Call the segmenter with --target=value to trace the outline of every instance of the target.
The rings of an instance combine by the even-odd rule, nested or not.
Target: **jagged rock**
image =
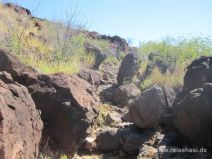
[[[137,98],[136,98],[130,106],[129,111],[123,118],[123,119],[133,123],[140,128],[153,128],[157,126],[161,123],[162,123],[162,118],[171,111],[171,105],[173,98],[174,100],[173,95],[175,94],[165,92],[173,90],[170,88],[165,90],[163,87],[157,86],[156,85],[146,90]]]
[[[82,68],[78,74],[79,77],[89,82],[90,84],[99,86],[101,82],[101,74],[97,71],[90,69],[83,68],[83,70]]]
[[[204,83],[211,83],[212,81],[212,57],[202,57],[200,58],[195,60],[187,67],[187,71],[184,77],[184,90],[189,91],[196,88],[200,88],[202,87]]]
[[[63,74],[45,75],[41,74],[39,75],[31,74],[26,74],[24,78],[25,78],[25,84],[28,88],[31,95],[36,104],[37,108],[41,110],[42,114],[42,119],[46,124],[44,128],[44,135],[48,136],[52,141],[54,146],[61,151],[68,154],[73,154],[76,150],[82,143],[88,133],[88,129],[92,124],[97,115],[98,111],[98,101],[92,93],[89,83],[76,76],[70,76]]]
[[[97,148],[102,151],[105,152],[112,152],[120,150],[121,145],[120,141],[121,137],[121,134],[119,133],[117,128],[109,128],[111,129],[104,130],[99,132],[97,136],[96,142],[97,144]]]
[[[178,131],[188,138],[191,143],[198,146],[203,146],[212,147],[212,134],[211,136],[212,130],[212,126],[211,128],[212,120],[212,107],[211,109],[212,101],[212,83],[207,83],[209,84],[204,84],[203,88],[199,88],[191,91],[185,95],[183,99],[175,105],[174,106],[173,118],[174,124]]]
[[[98,69],[101,63],[106,59],[107,55],[97,48],[88,43],[85,43],[84,46],[85,51],[89,54],[94,55],[95,59],[95,61],[93,67],[93,68]]]
[[[38,157],[38,148],[41,137],[42,130],[43,126],[43,122],[42,122],[38,112],[32,99],[26,87],[23,86],[13,81],[12,77],[8,73],[4,72],[0,72],[0,159],[33,159]]]
[[[118,76],[117,77],[117,81],[119,85],[121,85],[127,82],[128,82],[128,83],[132,81],[133,77],[135,76],[138,71],[139,67],[139,59],[137,54],[135,53],[130,53],[126,55],[123,59],[119,68]]]
[[[129,102],[129,100],[130,100],[140,95],[140,91],[135,84],[131,83],[129,84],[123,85],[117,88],[113,96],[113,100],[115,103],[116,104],[120,105],[122,107],[126,106]]]

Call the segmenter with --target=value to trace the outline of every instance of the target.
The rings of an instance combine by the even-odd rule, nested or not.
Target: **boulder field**
[[[132,81],[138,70],[139,57],[134,53],[127,54],[124,58],[118,70],[112,70],[113,67],[99,64],[93,69],[81,68],[80,72],[76,75],[68,75],[61,73],[48,75],[44,74],[33,68],[24,64],[10,52],[4,50],[0,50],[0,159],[30,159],[39,158],[41,152],[45,154],[44,148],[46,144],[48,149],[55,153],[52,158],[58,159],[64,154],[73,159],[83,159],[83,153],[91,157],[95,154],[106,158],[120,159],[135,158],[140,159],[199,158],[205,159],[211,158],[212,120],[212,57],[202,57],[193,61],[187,68],[184,78],[184,84],[181,90],[177,90],[165,85],[155,85],[143,90],[139,89],[138,82]],[[203,148],[208,151],[204,153],[199,152],[193,153],[185,152],[179,153],[166,150],[180,150],[184,148]],[[154,67],[160,67],[161,65],[155,63]],[[106,77],[107,71],[111,74]]]
[[[1,113],[1,118],[6,120],[1,120],[1,124],[5,130],[0,137],[6,140],[11,137],[5,138],[7,128],[9,129],[10,125],[6,126],[4,122],[8,121],[13,122],[11,128],[16,122],[21,126],[16,128],[21,130],[20,134],[21,134],[20,140],[24,145],[25,142],[29,143],[28,149],[22,148],[23,153],[27,153],[31,155],[36,155],[32,150],[37,151],[41,134],[42,132],[43,139],[48,138],[51,148],[64,154],[72,155],[84,140],[89,131],[88,130],[92,124],[98,113],[98,99],[94,94],[88,82],[76,76],[69,76],[61,73],[61,74],[48,75],[42,74],[34,69],[22,63],[14,56],[5,50],[0,50],[0,71],[7,71],[7,76],[12,76],[10,80],[11,80],[9,87],[6,84],[2,85],[1,94],[5,95],[8,101],[8,107],[6,101],[3,100],[4,96],[2,98],[2,104],[0,109]],[[5,149],[3,144],[0,151],[0,156],[4,155],[4,151],[9,150],[9,148]],[[41,115],[36,114],[29,115],[33,112],[32,109],[36,112],[40,111]],[[35,121],[39,119],[40,127],[36,128],[37,124]],[[24,120],[25,114],[29,121]],[[34,128],[39,135],[34,134]],[[8,146],[13,146],[13,143],[8,143]],[[5,109],[10,110],[11,116]],[[1,158],[10,159],[6,156]],[[26,137],[29,141],[24,141]],[[29,144],[34,141],[34,145]],[[32,129],[27,130],[28,126]],[[13,116],[17,110],[16,116]],[[29,149],[34,146],[30,152]],[[32,135],[36,136],[35,140]],[[8,81],[6,77],[3,78]],[[25,121],[23,124],[21,120]],[[16,129],[14,127],[14,134]],[[44,126],[42,130],[42,125]]]

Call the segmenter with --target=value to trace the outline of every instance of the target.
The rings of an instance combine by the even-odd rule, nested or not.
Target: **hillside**
[[[200,37],[190,37],[168,38],[158,41],[143,42],[137,47],[130,46],[125,39],[118,36],[111,36],[89,31],[81,26],[74,26],[70,16],[65,23],[34,17],[30,10],[11,3],[0,3],[0,159],[123,159],[139,159],[200,158],[204,159],[212,157],[211,150],[212,124],[212,38],[204,36]]]

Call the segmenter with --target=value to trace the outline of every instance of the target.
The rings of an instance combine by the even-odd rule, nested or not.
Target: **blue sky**
[[[32,10],[36,6],[38,6],[34,14],[39,17],[50,19],[61,19],[66,11],[76,8],[81,14],[77,17],[83,22],[88,22],[87,26],[89,30],[99,32],[103,34],[114,35],[118,35],[128,39],[133,39],[135,43],[139,41],[158,40],[170,36],[190,36],[188,35],[196,36],[202,34],[208,36],[212,36],[212,0],[14,0],[12,1]]]

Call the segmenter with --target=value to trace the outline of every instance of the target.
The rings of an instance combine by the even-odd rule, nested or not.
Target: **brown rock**
[[[83,68],[83,70],[82,68],[78,74],[79,77],[85,80],[91,84],[94,85],[99,86],[101,82],[101,75],[98,71],[90,69]]]
[[[174,98],[171,96],[175,95],[171,93],[168,93],[168,90],[171,91],[172,89],[164,89],[164,87],[158,86],[156,85],[146,90],[137,98],[136,98],[130,106],[129,113],[124,116],[123,119],[133,123],[140,128],[154,128],[164,121],[162,120],[165,115],[168,114],[171,109],[171,105]]]
[[[22,78],[21,77],[22,74],[28,72],[32,73],[36,73],[37,71],[33,68],[29,66],[24,64],[18,60],[18,58],[13,55],[9,52],[5,50],[0,50],[0,71],[5,71],[9,73],[10,73],[14,80],[20,82],[18,83],[22,83],[24,82]]]
[[[129,102],[129,100],[130,100],[140,95],[140,91],[135,84],[131,83],[129,84],[123,85],[117,88],[115,92],[113,97],[113,101],[117,104],[118,104],[122,107],[126,106]]]
[[[43,129],[43,124],[40,118],[39,114],[31,97],[26,87],[14,82],[9,74],[5,72],[1,72],[0,75],[0,159],[33,159],[38,157],[38,148],[41,137],[42,127]]]
[[[26,74],[24,78],[34,101],[35,101],[37,108],[41,110],[42,114],[42,119],[46,124],[44,128],[44,135],[50,137],[54,147],[64,153],[73,154],[76,150],[82,143],[88,133],[88,128],[90,127],[97,115],[98,109],[98,103],[97,99],[93,96],[92,91],[89,83],[76,76],[69,76],[64,74],[44,75]]]

